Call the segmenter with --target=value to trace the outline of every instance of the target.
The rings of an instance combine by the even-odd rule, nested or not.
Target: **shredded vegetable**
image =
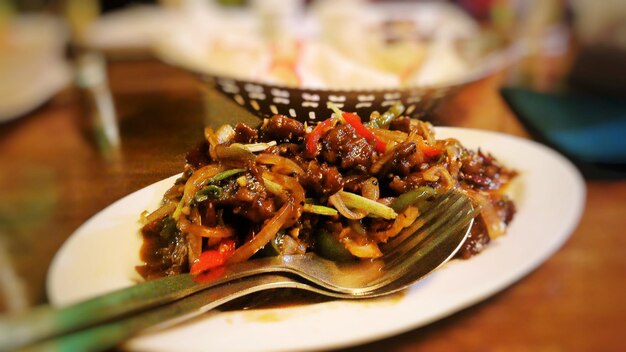
[[[142,215],[144,245],[141,254],[145,264],[136,268],[145,279],[188,272],[194,275],[209,274],[226,265],[253,259],[260,256],[297,255],[314,252],[331,260],[366,260],[383,256],[384,243],[391,238],[414,233],[423,223],[420,214],[436,194],[453,190],[466,193],[481,212],[474,223],[470,238],[461,248],[459,256],[465,258],[480,252],[491,239],[503,235],[515,212],[514,204],[503,191],[517,173],[502,165],[489,154],[468,149],[455,139],[437,140],[431,124],[402,116],[405,107],[399,102],[381,114],[372,114],[367,124],[367,117],[344,111],[331,102],[329,117],[311,126],[281,115],[275,115],[255,128],[242,124],[221,127],[215,131],[206,127],[204,141],[188,154],[183,174],[165,194],[161,204],[155,211]]]
[[[371,127],[376,128],[388,128],[389,124],[395,119],[400,116],[401,116],[404,111],[404,105],[400,102],[398,102],[393,105],[384,113],[376,118],[371,120],[370,123]]]
[[[333,118],[328,119],[323,121],[317,124],[310,134],[308,134],[306,140],[306,149],[309,155],[316,155],[318,151],[318,143],[322,136],[326,132],[331,128],[333,123]]]
[[[337,210],[334,209],[329,207],[319,205],[309,204],[304,204],[303,209],[304,212],[307,212],[320,215],[331,216],[337,216],[338,214]]]
[[[407,208],[418,203],[418,202],[434,196],[438,193],[433,188],[423,186],[407,192],[401,195],[392,203],[391,207],[394,211],[399,212],[403,212]]]
[[[398,214],[391,208],[382,204],[367,198],[357,195],[353,193],[343,191],[339,191],[338,194],[343,200],[347,207],[360,210],[366,211],[369,216],[380,217],[384,219],[394,219]]]

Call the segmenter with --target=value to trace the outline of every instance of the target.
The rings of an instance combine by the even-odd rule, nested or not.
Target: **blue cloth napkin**
[[[606,165],[626,165],[626,102],[602,97],[544,94],[520,89],[506,88],[501,91],[503,96],[524,124],[542,140],[557,149],[576,162]]]

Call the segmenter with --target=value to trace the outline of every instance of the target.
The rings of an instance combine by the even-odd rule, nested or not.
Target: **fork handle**
[[[149,328],[158,329],[173,325],[187,319],[197,316],[234,299],[253,293],[265,290],[279,288],[297,288],[315,291],[322,294],[316,288],[281,275],[271,274],[264,274],[245,278],[207,289],[175,302],[115,321],[99,325],[28,346],[22,351],[97,351],[106,350],[115,346],[121,342]]]
[[[181,274],[141,283],[109,293],[59,309],[46,305],[38,307],[22,315],[0,317],[0,351],[11,350],[38,341],[61,335],[110,321],[154,307],[179,300],[185,297],[214,286],[221,285],[244,277],[262,273],[265,266],[273,263],[276,259],[269,257],[241,263],[228,267],[222,274],[208,280],[197,282],[190,274]]]

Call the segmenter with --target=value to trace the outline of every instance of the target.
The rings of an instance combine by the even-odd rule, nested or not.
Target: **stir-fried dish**
[[[311,251],[331,260],[370,260],[381,256],[381,245],[391,238],[415,229],[416,219],[420,212],[420,203],[443,191],[454,190],[466,193],[480,211],[470,230],[470,234],[457,256],[467,258],[480,252],[489,241],[503,234],[515,211],[514,204],[503,191],[517,173],[501,165],[489,153],[466,149],[457,139],[436,139],[431,124],[402,116],[403,106],[398,103],[382,114],[374,113],[366,124],[355,114],[341,111],[333,105],[329,118],[314,125],[308,125],[279,114],[265,120],[256,128],[240,123],[235,126],[225,125],[216,130],[205,129],[205,140],[187,154],[184,173],[165,194],[160,207],[151,213],[142,215],[144,242],[141,255],[146,264],[136,269],[146,279],[188,272],[198,274],[229,264],[260,256],[304,254]]]

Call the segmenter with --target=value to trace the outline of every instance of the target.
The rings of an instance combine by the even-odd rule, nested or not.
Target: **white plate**
[[[536,268],[559,248],[575,228],[583,210],[585,191],[583,179],[571,163],[550,149],[530,141],[492,132],[454,128],[437,128],[437,137],[456,137],[466,146],[490,152],[504,163],[520,172],[519,177],[510,190],[519,209],[505,237],[492,242],[483,253],[467,261],[453,261],[399,296],[367,301],[338,301],[276,309],[211,313],[192,323],[130,340],[126,347],[144,351],[211,350],[221,351],[232,350],[259,351],[274,350],[315,350],[341,347],[366,342],[400,333],[429,323],[476,303],[501,290]],[[147,187],[116,202],[89,220],[72,235],[55,257],[48,276],[48,295],[53,305],[64,305],[88,297],[133,284],[137,278],[133,268],[139,261],[140,238],[138,216],[145,209],[155,209],[163,193],[173,183],[173,177]]]
[[[0,56],[0,90],[0,123],[11,121],[25,115],[43,104],[71,83],[72,75],[71,67],[65,58],[65,53],[68,34],[67,29],[62,20],[53,16],[36,14],[14,16],[2,29],[2,35],[8,39],[3,42],[3,50]],[[5,42],[8,47],[4,48]]]

